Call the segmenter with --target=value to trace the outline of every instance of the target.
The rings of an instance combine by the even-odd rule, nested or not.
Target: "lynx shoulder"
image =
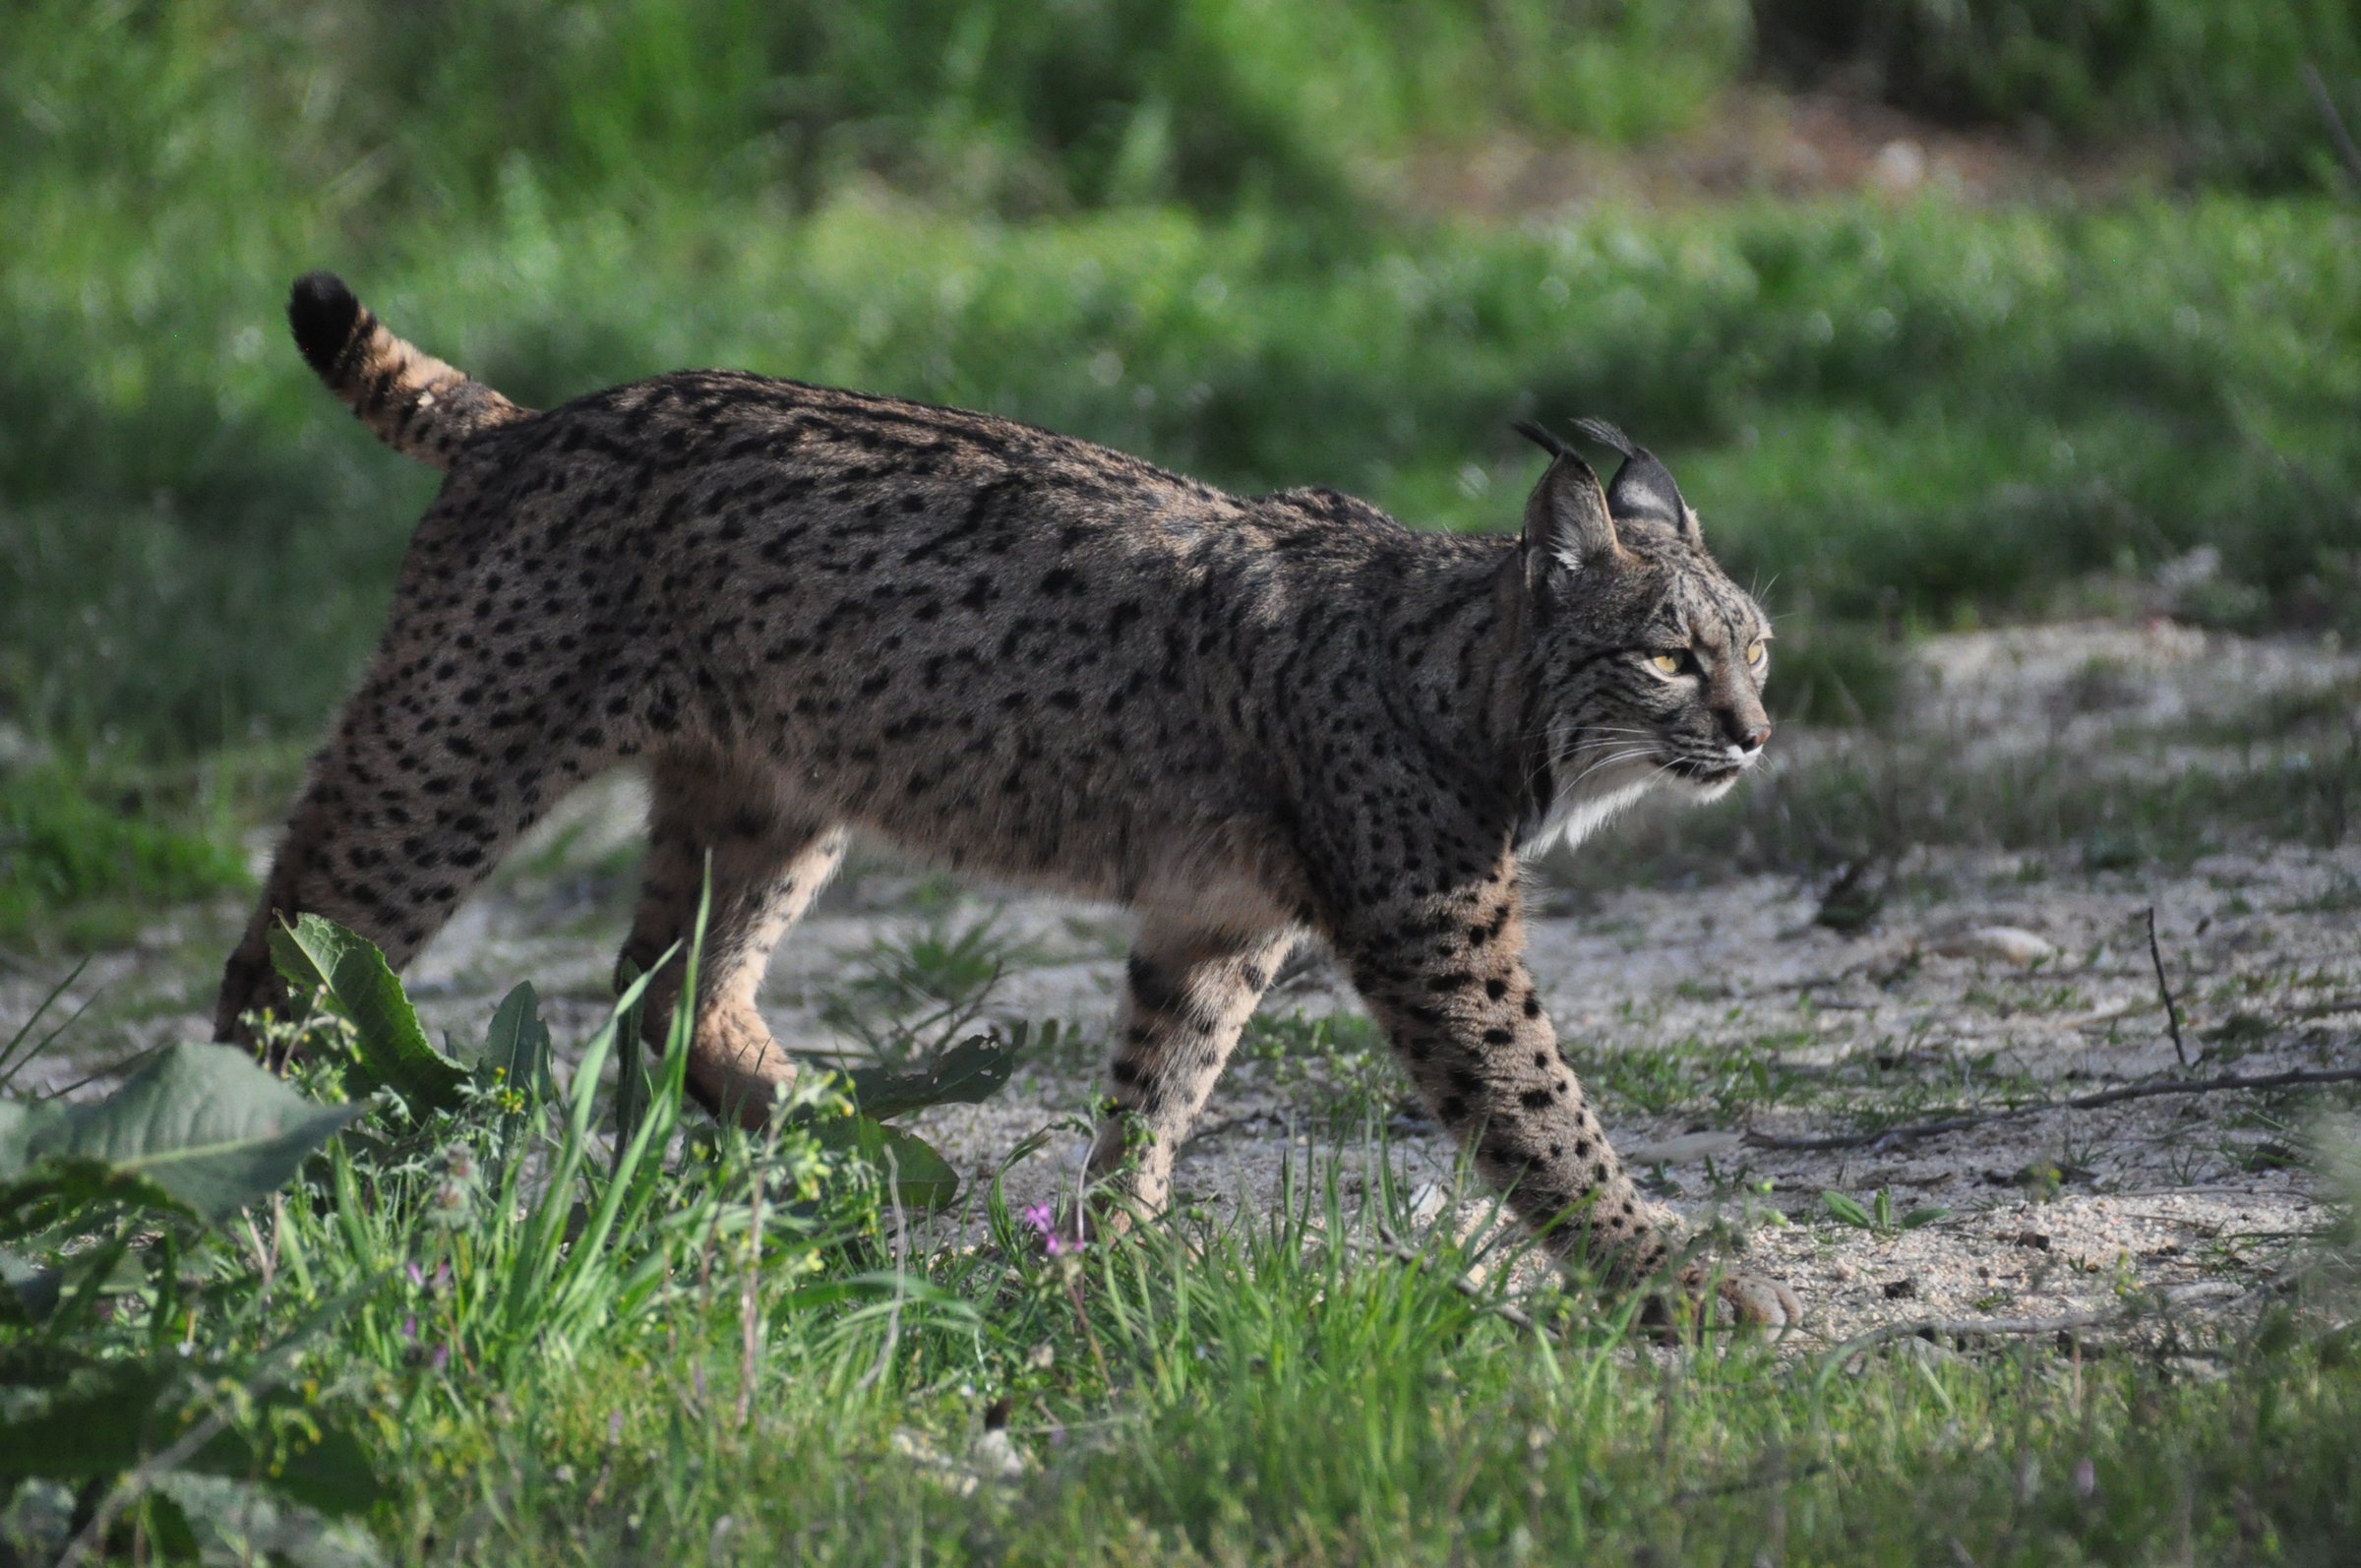
[[[1524,962],[1516,854],[1587,830],[1655,784],[1711,799],[1762,754],[1767,621],[1715,563],[1669,472],[1609,425],[1582,427],[1623,459],[1607,487],[1569,446],[1529,426],[1551,455],[1516,537],[1414,533],[1367,505],[1324,488],[1236,497],[1113,451],[984,414],[717,370],[661,375],[535,413],[394,337],[332,276],[311,274],[289,308],[300,347],[330,386],[394,447],[450,469],[409,549],[381,646],[322,752],[218,1000],[218,1034],[277,996],[264,942],[272,919],[312,910],[363,931],[402,965],[529,825],[574,784],[626,757],[643,758],[654,785],[647,871],[624,955],[646,967],[688,931],[709,862],[712,908],[690,1074],[707,1105],[757,1118],[790,1067],[753,1004],[767,955],[832,870],[856,827],[961,870],[1129,902],[1141,917],[1117,1025],[1098,1166],[1149,1210],[1164,1201],[1172,1159],[1280,959],[1310,933],[1328,939],[1432,1111],[1534,1225],[1636,1278],[1665,1254],[1557,1045]],[[1145,1155],[1123,1160],[1129,1121],[1145,1123]]]

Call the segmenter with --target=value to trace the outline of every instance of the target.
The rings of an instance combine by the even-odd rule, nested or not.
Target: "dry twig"
[[[2146,913],[2147,936],[2159,993],[2167,1013],[2168,1026],[2178,1061],[2185,1071],[2190,1064],[2183,1040],[2177,1003],[2166,978],[2156,935],[2154,905],[2149,905]]]
[[[2164,1291],[2160,1300],[2138,1300],[2048,1317],[1929,1320],[1887,1324],[1846,1341],[1833,1352],[1831,1360],[1840,1360],[1857,1352],[1899,1339],[1938,1336],[2040,1336],[2133,1319],[2155,1306],[2169,1309],[2230,1298],[2243,1298],[2251,1293],[2221,1282],[2203,1282]]]
[[[2162,1096],[2259,1090],[2361,1081],[2361,1069],[2295,1070],[2257,1076],[2228,1074],[2203,1080],[2173,1079],[2126,1086],[2065,1100],[2045,1102],[1897,1126],[1878,1131],[1806,1137],[1784,1137],[1752,1131],[1743,1134],[1748,1146],[1785,1152],[1812,1152],[1870,1147],[1893,1141],[1902,1142],[2062,1111],[2098,1109],[2117,1104]]]

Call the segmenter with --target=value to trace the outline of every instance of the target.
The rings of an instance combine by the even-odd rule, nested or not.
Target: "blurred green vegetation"
[[[1326,482],[1361,491],[1419,526],[1510,527],[1538,460],[1506,434],[1510,418],[1604,413],[1669,455],[1724,555],[1833,652],[1799,661],[1786,712],[1877,703],[1862,635],[2048,608],[2085,573],[2139,574],[2204,544],[2221,557],[2201,612],[2251,626],[2345,622],[2360,532],[2351,432],[2361,388],[2361,224],[2320,185],[2332,176],[2294,63],[2310,56],[2341,84],[2360,24],[2328,6],[2191,35],[2182,4],[2009,9],[1907,10],[1658,0],[1282,6],[1238,0],[556,6],[529,0],[396,7],[192,2],[14,7],[0,60],[0,722],[87,753],[161,758],[315,731],[356,673],[432,475],[383,451],[319,391],[285,341],[279,303],[295,271],[333,266],[404,334],[538,405],[679,364],[719,363],[989,408],[1127,448],[1235,488]],[[1899,97],[1963,38],[2007,35],[2016,58],[2084,60],[2085,73],[1977,76],[1944,113],[2050,117],[2062,134],[2193,136],[2239,84],[2273,153],[2195,161],[2200,187],[2092,207],[1753,198],[1672,211],[1600,205],[1492,224],[1405,206],[1402,160],[1505,135],[1631,143],[1681,131],[1812,20],[1843,22],[1820,64],[1876,63]]]
[[[2074,142],[2142,137],[2159,146],[2185,178],[2283,189],[2334,185],[2333,152],[2298,81],[2307,61],[2331,81],[2347,82],[2361,67],[2361,19],[2347,0],[2277,0],[2266,5],[2219,0],[1760,0],[1755,8],[1764,57],[1791,78],[1812,82],[1833,63],[1860,77],[1890,102],[1955,123],[2000,122]]]
[[[101,773],[66,762],[50,761],[0,771],[0,938],[12,941],[58,939],[73,948],[124,940],[154,920],[159,908],[249,885],[233,814],[214,769]]]

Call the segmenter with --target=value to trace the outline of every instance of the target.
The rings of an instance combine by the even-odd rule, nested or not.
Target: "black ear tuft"
[[[1574,421],[1576,429],[1592,440],[1609,448],[1628,458],[1634,455],[1637,449],[1620,428],[1607,421],[1592,417],[1584,417]]]
[[[317,374],[333,383],[337,360],[349,342],[362,309],[358,300],[338,276],[327,271],[313,271],[295,280],[287,307],[287,317],[298,348]]]
[[[1566,444],[1538,423],[1526,419],[1513,422],[1512,429],[1533,442],[1554,457],[1565,455],[1570,450]]]
[[[1632,442],[1619,428],[1602,419],[1586,418],[1575,422],[1584,435],[1619,452],[1625,458],[1605,492],[1610,513],[1615,519],[1659,521],[1686,534],[1694,531],[1690,513],[1668,469],[1646,449]]]

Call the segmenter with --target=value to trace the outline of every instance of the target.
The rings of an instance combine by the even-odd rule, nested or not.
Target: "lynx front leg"
[[[1114,1173],[1124,1161],[1129,1123],[1142,1123],[1147,1141],[1127,1184],[1128,1195],[1149,1212],[1161,1211],[1169,1197],[1173,1161],[1281,960],[1302,934],[1294,929],[1241,933],[1187,928],[1150,915],[1127,963],[1127,983],[1110,1067],[1111,1091],[1089,1164],[1094,1179]]]
[[[754,1003],[769,953],[835,870],[845,850],[845,833],[781,805],[773,770],[697,751],[667,755],[654,768],[649,849],[633,930],[621,955],[645,971],[676,941],[685,949],[691,937],[710,857],[711,902],[700,965],[696,1034],[689,1064],[690,1088],[707,1108],[758,1127],[768,1115],[773,1087],[794,1078],[795,1063],[774,1042]],[[643,1034],[650,1047],[661,1047],[680,992],[685,960],[677,955],[649,984]]]
[[[1525,936],[1512,862],[1480,883],[1361,913],[1344,947],[1357,987],[1388,1034],[1396,1054],[1425,1101],[1456,1139],[1473,1147],[1479,1169],[1555,1250],[1603,1260],[1617,1283],[1635,1283],[1662,1268],[1668,1252],[1562,1055],[1522,959]]]

